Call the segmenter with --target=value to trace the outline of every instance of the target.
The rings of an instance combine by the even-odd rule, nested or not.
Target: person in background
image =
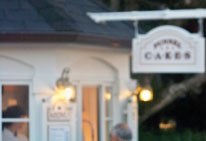
[[[121,124],[117,124],[111,131],[111,136],[110,140],[113,141],[131,141],[132,139],[132,133],[129,127],[125,124],[119,123]]]
[[[28,139],[23,135],[18,132],[22,127],[24,123],[12,123],[8,122],[10,123],[3,123],[2,139],[4,139],[1,141],[28,141]],[[12,107],[8,107],[3,113],[3,118],[25,118],[26,116],[25,112],[23,111],[21,107],[17,106],[10,106]]]

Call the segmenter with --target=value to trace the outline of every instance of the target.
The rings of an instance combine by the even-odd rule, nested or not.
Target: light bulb
[[[141,91],[140,94],[140,100],[147,102],[145,101],[151,101],[153,99],[153,95],[151,91],[147,89],[145,89]]]
[[[67,100],[70,100],[72,97],[72,92],[73,94],[72,88],[66,88],[65,91],[65,96]]]

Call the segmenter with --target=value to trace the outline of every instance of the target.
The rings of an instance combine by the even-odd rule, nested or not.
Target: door
[[[114,122],[113,121],[114,113],[113,109],[114,105],[114,96],[113,87],[110,85],[100,85],[96,86],[83,86],[82,89],[82,120],[83,140],[86,141],[108,141],[110,132]]]
[[[86,86],[82,88],[82,121],[83,137],[84,141],[98,141],[98,137],[99,137],[98,133],[99,125],[98,111],[99,111],[98,103],[99,92],[98,87],[92,86],[86,87]]]

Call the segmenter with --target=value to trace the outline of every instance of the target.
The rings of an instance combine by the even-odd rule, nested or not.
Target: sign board
[[[185,30],[179,27],[171,26],[162,26],[152,30],[148,34],[139,36],[133,40],[133,50],[132,69],[133,73],[205,73],[205,41],[203,37],[201,37],[197,34],[192,34]]]
[[[70,141],[70,130],[68,124],[67,126],[65,125],[60,126],[62,125],[51,125],[53,126],[49,126],[49,141]]]
[[[42,120],[41,129],[42,137],[42,141],[77,141],[77,128],[78,126],[76,125],[77,121],[76,116],[76,103],[70,102],[69,102],[66,100],[56,100],[50,101],[53,99],[49,99],[46,101],[42,101]]]
[[[56,103],[53,106],[48,108],[47,117],[48,115],[48,121],[67,121],[71,120],[72,116],[72,108],[70,107],[68,107],[68,105],[60,101]]]

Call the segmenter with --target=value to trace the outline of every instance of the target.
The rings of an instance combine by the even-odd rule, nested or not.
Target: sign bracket
[[[135,38],[138,38],[139,34],[139,22],[138,21],[134,21],[134,34]]]
[[[168,10],[162,10],[144,11],[140,11],[122,12],[88,12],[87,15],[93,20],[97,23],[101,23],[117,21],[132,21],[134,22],[135,36],[136,38],[139,34],[138,27],[138,23],[139,21],[158,20],[163,20],[188,19],[198,19],[199,30],[198,33],[200,35],[203,37],[204,29],[203,19],[205,19],[206,17],[206,9],[188,9],[174,10],[170,10],[166,9]]]
[[[201,37],[204,37],[204,20],[205,19],[202,18],[198,19],[199,31],[198,32]]]

